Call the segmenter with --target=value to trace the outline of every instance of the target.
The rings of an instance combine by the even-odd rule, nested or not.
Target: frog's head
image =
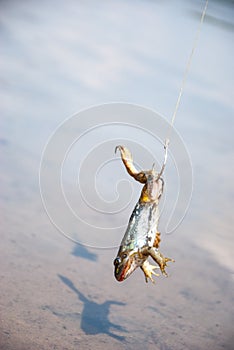
[[[138,266],[134,258],[134,256],[129,253],[122,251],[124,252],[119,253],[117,257],[115,259],[113,263],[114,263],[115,268],[114,275],[115,273],[115,278],[120,282],[126,279],[137,267]]]

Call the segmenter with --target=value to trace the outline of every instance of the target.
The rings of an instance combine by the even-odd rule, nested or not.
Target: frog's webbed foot
[[[131,176],[137,181],[142,182],[140,183],[145,183],[147,182],[147,178],[145,172],[142,171],[140,172],[137,171],[133,163],[133,159],[131,153],[126,147],[119,145],[115,147],[115,154],[119,149],[121,156],[121,157],[126,169],[130,176]]]
[[[159,266],[159,267],[161,270],[162,274],[165,274],[163,275],[168,276],[167,272],[165,271],[165,267],[168,267],[167,262],[172,261],[170,262],[175,262],[175,260],[167,257],[164,257],[159,251],[159,250],[153,247],[149,247],[151,248],[148,248],[148,253],[152,258]]]
[[[155,283],[155,282],[152,277],[152,275],[159,276],[159,274],[155,273],[154,269],[159,269],[159,267],[157,266],[151,265],[147,260],[142,264],[141,268],[144,273],[145,277],[145,281],[148,282],[148,278],[153,282],[151,283]]]

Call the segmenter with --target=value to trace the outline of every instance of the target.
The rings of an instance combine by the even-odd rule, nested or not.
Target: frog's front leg
[[[147,250],[148,255],[150,255],[154,261],[158,264],[161,270],[162,274],[164,274],[166,276],[168,275],[166,271],[165,272],[165,267],[169,266],[167,264],[168,261],[174,262],[176,260],[166,257],[164,257],[157,248],[153,247],[148,247]]]
[[[161,240],[160,234],[161,236],[160,232],[156,232],[156,235],[155,240],[153,245],[155,248],[159,248],[159,242],[160,244]]]
[[[145,277],[145,281],[148,282],[148,278],[150,279],[152,283],[156,283],[155,282],[152,277],[152,275],[159,276],[159,274],[155,273],[154,269],[159,269],[159,267],[157,266],[152,265],[147,261],[149,260],[145,260],[141,267],[141,268],[144,273]]]
[[[143,249],[142,250],[142,254],[146,256],[151,256],[153,260],[157,263],[163,275],[164,274],[166,276],[168,275],[166,271],[165,272],[165,267],[169,266],[167,264],[168,261],[174,262],[176,260],[166,257],[165,258],[162,254],[155,246],[151,247],[148,246]],[[148,277],[150,278],[149,275]]]

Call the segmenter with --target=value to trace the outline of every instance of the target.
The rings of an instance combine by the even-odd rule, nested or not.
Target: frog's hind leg
[[[148,249],[148,253],[152,258],[159,266],[161,270],[162,274],[164,274],[166,276],[168,275],[166,271],[165,272],[165,267],[168,267],[167,262],[172,261],[170,262],[174,262],[176,260],[166,257],[164,257],[157,248],[153,247],[149,247]]]
[[[145,183],[147,182],[147,178],[144,171],[139,172],[137,171],[133,163],[133,159],[131,153],[126,147],[120,145],[115,148],[115,152],[117,152],[118,149],[120,151],[121,157],[126,169],[130,176],[131,176],[137,181],[142,182],[140,183]]]

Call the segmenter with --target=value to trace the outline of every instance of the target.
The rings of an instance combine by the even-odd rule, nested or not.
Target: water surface
[[[1,191],[0,198],[2,218],[0,265],[1,304],[0,349],[143,349],[231,349],[233,342],[233,220],[232,216],[233,192],[233,45],[233,1],[209,1],[209,6],[178,113],[175,126],[183,138],[191,156],[194,174],[194,190],[191,206],[183,223],[174,233],[163,237],[162,250],[177,261],[170,268],[170,278],[158,278],[156,285],[146,285],[140,269],[122,284],[114,280],[112,261],[116,253],[116,249],[98,250],[87,247],[79,248],[60,234],[50,222],[41,203],[38,180],[40,158],[47,139],[59,124],[72,114],[96,104],[118,101],[145,106],[158,112],[170,120],[174,109],[186,63],[192,46],[204,1],[73,1],[50,1],[4,1],[0,6],[1,68],[0,92],[1,96]],[[95,211],[92,218],[100,225],[126,222],[141,187],[137,187],[126,211],[111,219],[109,215],[99,217]],[[111,167],[106,169],[106,181],[100,180],[99,188],[106,201],[113,197],[113,183],[119,175],[125,176],[119,161],[115,176],[111,172]],[[88,226],[86,231],[78,234],[99,238]],[[68,170],[66,181],[67,190],[73,185]],[[124,233],[119,230],[119,242]],[[173,182],[169,182],[168,190],[173,187]],[[94,142],[100,136],[94,134]]]

